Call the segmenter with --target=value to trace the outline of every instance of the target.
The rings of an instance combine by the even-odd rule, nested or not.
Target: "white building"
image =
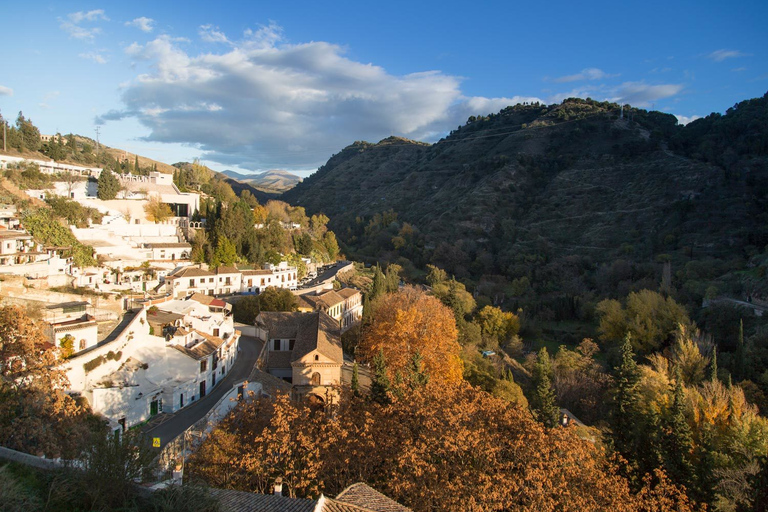
[[[363,311],[362,300],[362,295],[360,291],[353,288],[348,287],[338,290],[334,290],[328,291],[314,295],[301,295],[297,297],[299,304],[299,311],[323,311],[339,323],[340,329],[344,332],[361,319]]]
[[[16,206],[11,204],[0,204],[0,229],[17,230],[20,225],[20,221],[18,217],[18,212]]]
[[[182,268],[165,277],[166,291],[176,298],[182,298],[197,293],[208,295],[227,295],[237,293],[259,293],[269,287],[283,288],[293,290],[297,288],[297,268],[288,266],[287,262],[282,262],[278,265],[267,264],[267,268],[259,270],[239,270],[233,266],[221,266],[214,272],[203,269],[199,266],[191,266]]]
[[[7,169],[10,167],[18,165],[36,165],[42,173],[54,175],[52,174],[70,173],[82,176],[89,176],[98,177],[103,168],[93,167],[89,167],[60,163],[50,160],[28,159],[20,157],[16,157],[7,155],[0,155],[0,169]]]
[[[54,304],[46,307],[44,311],[45,332],[52,344],[61,347],[64,340],[67,336],[71,336],[72,342],[72,349],[74,353],[93,347],[98,343],[98,327],[93,313],[93,309],[90,303],[85,301]]]
[[[289,266],[287,262],[283,261],[278,265],[266,264],[265,269],[257,270],[246,270],[242,271],[242,281],[241,292],[246,293],[259,293],[269,287],[285,288],[291,290],[296,290],[298,283],[297,277],[298,273],[297,268]]]
[[[130,313],[133,317],[120,332],[113,333],[106,340],[66,361],[63,365],[70,382],[70,392],[80,394],[88,400],[94,412],[105,416],[113,430],[123,430],[144,421],[161,412],[175,412],[204,396],[222,380],[234,365],[237,356],[240,333],[234,329],[231,313],[215,301],[208,305],[192,300],[167,302],[157,314],[162,320],[162,315],[172,319],[169,331],[159,327],[146,307]]]
[[[71,272],[72,263],[71,258],[61,258],[54,249],[46,248],[34,242],[31,235],[23,231],[9,230],[0,230],[0,274],[8,274],[40,279],[58,276],[65,276]]]

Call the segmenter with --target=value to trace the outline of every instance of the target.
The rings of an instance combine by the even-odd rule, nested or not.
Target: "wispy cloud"
[[[12,96],[13,94],[13,89],[0,85],[0,96]]]
[[[106,50],[100,50],[98,51],[94,51],[82,53],[81,52],[78,56],[83,59],[90,60],[98,64],[107,64],[108,60],[107,56],[103,53]]]
[[[72,38],[84,40],[89,42],[94,40],[96,35],[100,34],[103,31],[98,27],[83,27],[81,24],[85,22],[92,23],[100,21],[110,21],[103,9],[98,9],[85,12],[81,11],[68,14],[66,19],[59,18],[60,28],[69,34]]]
[[[694,121],[701,118],[701,116],[695,115],[688,117],[690,116],[675,115],[680,125],[686,125],[693,121]]]
[[[617,76],[617,75],[608,74],[597,68],[587,68],[576,74],[559,77],[551,80],[556,83],[563,83],[579,81],[596,80],[600,80]]]
[[[228,42],[224,50],[194,55],[170,36],[162,35],[145,44],[131,44],[125,51],[132,59],[149,62],[149,72],[135,77],[122,93],[123,109],[106,112],[95,120],[101,123],[133,117],[150,129],[147,141],[184,143],[201,149],[206,160],[253,169],[282,168],[303,169],[319,166],[333,153],[356,140],[379,140],[392,134],[425,140],[435,140],[472,115],[492,113],[508,105],[524,101],[541,101],[537,98],[514,96],[498,98],[468,97],[461,92],[461,79],[438,71],[425,71],[404,75],[394,75],[377,65],[358,62],[347,57],[342,47],[326,42],[295,44],[283,43],[282,29],[274,23],[245,33],[238,41],[221,33],[214,27],[206,27],[203,32],[215,42]]]
[[[209,24],[200,26],[198,32],[200,37],[202,41],[212,43],[220,43],[231,44],[229,40],[224,33],[220,31],[218,27],[215,27]]]
[[[639,107],[647,107],[656,101],[674,96],[681,92],[684,87],[682,84],[670,84],[650,85],[643,82],[624,82],[617,88],[615,101],[626,103]]]
[[[125,22],[125,26],[133,27],[137,28],[142,31],[148,33],[153,31],[154,27],[155,20],[145,17],[134,18],[132,21]]]
[[[716,62],[721,62],[728,59],[749,56],[749,54],[741,52],[742,51],[721,49],[713,52],[707,55],[706,57]]]
[[[745,67],[739,67],[737,68],[731,69],[732,72],[743,72],[747,70],[747,68]]]

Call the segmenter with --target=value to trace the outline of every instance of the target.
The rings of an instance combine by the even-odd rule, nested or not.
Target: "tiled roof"
[[[191,348],[188,348],[182,345],[171,345],[181,352],[193,358],[198,360],[211,354],[217,350],[224,342],[224,340],[218,337],[207,334],[195,329],[192,331],[204,339]]]
[[[217,275],[222,274],[239,274],[240,272],[236,267],[232,266],[226,266],[222,265],[218,267],[217,266],[216,273]]]
[[[364,483],[360,482],[352,485],[343,490],[335,499],[336,502],[341,502],[352,505],[374,512],[412,512],[410,509],[398,503]],[[329,511],[336,512],[335,510],[328,508]]]
[[[149,248],[157,249],[170,248],[184,248],[191,249],[191,244],[183,242],[181,243],[146,243],[145,246]]]
[[[272,275],[273,272],[270,270],[262,269],[259,269],[255,270],[243,270],[241,273],[244,275]]]
[[[360,291],[356,289],[347,287],[349,288],[344,288],[337,291],[336,293],[345,299],[347,299],[355,295],[360,294]]]
[[[215,307],[224,308],[228,305],[226,302],[220,299],[207,295],[195,292],[191,295],[188,300],[193,300],[201,304]]]
[[[294,348],[290,353],[292,362],[300,359],[307,354],[316,350],[331,360],[339,363],[343,363],[343,353],[340,340],[340,332],[338,322],[323,312],[304,313],[300,312],[261,312],[257,317],[256,322],[268,330],[270,339],[296,339]],[[271,352],[269,366],[273,368],[274,356],[280,352]]]
[[[32,236],[27,233],[23,231],[7,230],[8,231],[4,231],[0,232],[0,238],[7,239],[20,239],[31,240]]]
[[[172,275],[167,276],[166,279],[186,278],[199,277],[207,277],[215,275],[208,271],[195,266],[189,266],[183,268],[176,273]]]
[[[218,501],[222,510],[229,512],[313,512],[315,509],[316,501],[307,499],[291,498],[284,496],[266,495],[239,491],[219,489],[210,489],[210,491]]]

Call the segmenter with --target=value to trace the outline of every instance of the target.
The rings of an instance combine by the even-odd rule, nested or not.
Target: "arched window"
[[[321,377],[319,373],[316,372],[312,374],[311,379],[311,385],[316,386],[322,385],[321,384]]]

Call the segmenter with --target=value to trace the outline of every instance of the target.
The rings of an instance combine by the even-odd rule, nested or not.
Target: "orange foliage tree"
[[[358,350],[363,360],[370,362],[383,349],[390,378],[394,380],[398,372],[402,375],[407,375],[409,366],[417,353],[421,354],[424,371],[430,378],[445,382],[459,382],[462,378],[463,366],[460,357],[461,348],[457,340],[458,333],[453,312],[436,298],[412,287],[407,287],[397,293],[387,294],[381,297],[374,303],[370,321],[364,330],[362,339]]]
[[[686,496],[659,473],[634,494],[617,466],[598,445],[579,439],[571,428],[545,429],[525,410],[462,382],[454,385],[431,383],[384,405],[349,394],[331,416],[290,401],[283,397],[271,402],[265,399],[242,403],[211,434],[189,461],[190,474],[213,485],[248,491],[265,492],[278,476],[288,480],[290,495],[315,498],[322,492],[332,496],[354,482],[363,481],[417,512],[437,510],[456,511],[541,511],[572,510],[629,512],[634,511],[688,511],[693,509]]]
[[[89,416],[87,407],[82,407],[62,391],[68,387],[66,375],[55,366],[59,363],[58,350],[46,340],[40,328],[19,306],[0,307],[0,445],[17,450],[39,455],[74,457],[90,438],[90,429],[86,421]]]

